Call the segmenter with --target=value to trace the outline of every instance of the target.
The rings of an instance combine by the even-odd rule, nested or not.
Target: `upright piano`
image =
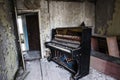
[[[49,58],[48,56],[48,61],[53,61],[58,64],[64,67],[64,68],[72,73],[72,78],[70,79],[74,80],[78,80],[78,79],[83,77],[87,75],[88,74],[89,74],[90,55],[91,49],[91,28],[86,27],[88,26],[83,26],[81,27],[76,27],[60,28],[52,29],[52,37],[50,42],[46,42],[45,44],[46,48],[49,48],[51,52]]]

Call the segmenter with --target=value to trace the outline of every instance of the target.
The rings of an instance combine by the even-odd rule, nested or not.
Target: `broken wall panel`
[[[15,40],[14,29],[12,17],[11,13],[10,9],[11,11],[11,8],[8,0],[4,0],[4,4],[0,4],[0,80],[13,80],[14,78],[14,76],[18,68],[17,52]]]

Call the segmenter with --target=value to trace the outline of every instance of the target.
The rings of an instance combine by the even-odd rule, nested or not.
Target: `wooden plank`
[[[98,40],[96,38],[92,37],[91,40],[91,46],[92,50],[97,51],[99,50],[98,44]]]
[[[118,43],[117,42],[117,38],[115,37],[107,37],[107,42],[109,53],[109,55],[116,57],[120,57],[119,52]]]
[[[91,67],[92,67],[97,70],[111,76],[119,80],[120,80],[120,65],[114,63],[104,60],[101,59],[96,57],[91,56]]]
[[[30,72],[31,71],[24,71],[24,72],[21,76],[16,79],[17,80],[25,80],[25,79]]]

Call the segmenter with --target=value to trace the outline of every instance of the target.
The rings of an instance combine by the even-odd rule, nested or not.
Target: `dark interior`
[[[40,40],[39,31],[39,27],[38,14],[36,13],[37,14],[32,14],[26,15],[26,20],[28,35],[29,49],[30,51],[35,50],[41,51],[40,50]]]

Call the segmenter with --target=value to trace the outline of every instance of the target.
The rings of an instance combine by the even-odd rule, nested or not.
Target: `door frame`
[[[40,52],[41,58],[44,58],[43,53],[44,53],[43,48],[44,45],[41,43],[43,43],[42,39],[41,35],[42,37],[41,30],[41,11],[38,9],[34,10],[18,10],[18,15],[21,13],[33,13],[31,12],[35,13],[34,12],[38,13],[38,17],[39,29],[39,33],[40,45],[39,43],[40,47]]]

